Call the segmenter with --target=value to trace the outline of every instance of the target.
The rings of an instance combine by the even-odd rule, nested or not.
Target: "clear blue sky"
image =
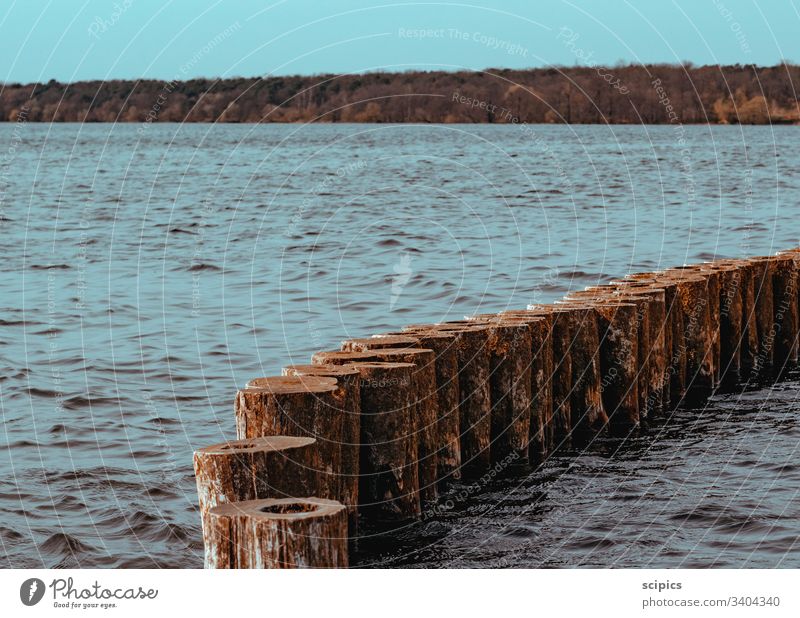
[[[800,62],[800,0],[465,0],[461,2],[406,3],[401,1],[251,0],[1,0],[0,5],[0,81],[21,81],[132,78],[175,78],[362,71],[380,69],[530,67],[595,63],[609,65],[621,61],[638,63],[691,61],[697,64],[738,63],[773,64],[784,58]]]

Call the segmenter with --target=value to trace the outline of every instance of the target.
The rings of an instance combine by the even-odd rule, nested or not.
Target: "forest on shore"
[[[696,67],[689,65],[632,65],[608,67],[589,66],[520,70],[498,69],[471,72],[415,71],[392,73],[179,80],[122,80],[0,85],[0,120],[12,122],[229,122],[554,123],[668,124],[672,123],[767,124],[800,122],[796,85],[800,82],[800,66],[785,64],[767,67],[741,65]]]

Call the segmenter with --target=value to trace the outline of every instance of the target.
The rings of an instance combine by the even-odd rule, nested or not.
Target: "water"
[[[283,364],[306,362],[313,351],[337,347],[340,340],[420,322],[524,306],[627,273],[719,257],[758,255],[798,244],[797,197],[800,193],[800,130],[796,127],[626,127],[321,125],[1,125],[0,230],[0,403],[3,419],[0,444],[0,564],[7,567],[72,566],[198,567],[202,564],[191,451],[234,436],[232,396],[249,378],[278,373]],[[623,445],[602,439],[578,453],[559,454],[537,471],[514,468],[503,478],[472,490],[457,487],[453,505],[391,537],[363,541],[355,560],[359,565],[492,566],[800,566],[797,448],[799,427],[796,376],[778,387],[715,400],[706,409],[681,411]]]

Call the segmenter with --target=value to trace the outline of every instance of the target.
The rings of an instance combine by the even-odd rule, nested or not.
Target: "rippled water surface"
[[[3,566],[133,566],[196,567],[202,564],[191,450],[234,437],[233,393],[251,377],[279,373],[282,364],[306,362],[312,351],[336,347],[341,339],[425,321],[522,306],[622,274],[719,257],[756,255],[799,244],[800,130],[796,127],[614,127],[438,126],[0,125],[0,231],[0,406],[0,552]],[[454,488],[450,504],[391,537],[363,539],[354,561],[360,565],[489,566],[800,566],[800,497],[798,376],[777,386],[720,397],[701,410],[680,410],[629,441],[598,440],[580,452],[560,453],[535,471],[520,465],[486,486]]]

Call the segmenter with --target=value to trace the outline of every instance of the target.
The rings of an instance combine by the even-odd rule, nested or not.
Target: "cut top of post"
[[[206,455],[228,455],[232,453],[244,453],[267,452],[272,451],[276,452],[294,448],[303,447],[313,444],[316,440],[310,437],[276,436],[269,436],[250,439],[234,440],[217,444],[200,449],[195,452]]]
[[[336,391],[337,385],[337,380],[331,377],[309,376],[271,376],[251,380],[245,390],[250,391],[266,391],[277,395],[282,394],[305,393],[319,393]]]
[[[337,501],[313,497],[293,497],[289,498],[252,500],[227,503],[213,507],[210,511],[211,516],[245,516],[258,520],[271,520],[306,519],[334,515],[346,508]]]
[[[361,351],[391,347],[415,347],[419,344],[419,340],[411,336],[403,335],[386,335],[386,336],[350,339],[342,342],[342,350],[347,351]]]

